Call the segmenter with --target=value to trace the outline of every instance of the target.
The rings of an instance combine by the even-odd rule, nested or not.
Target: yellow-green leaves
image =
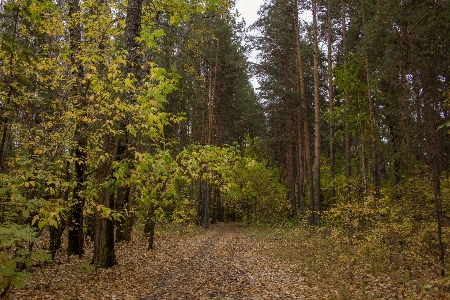
[[[27,225],[19,225],[10,223],[0,224],[0,290],[11,284],[17,287],[22,287],[29,276],[29,273],[21,271],[21,268],[18,268],[19,264],[30,266],[34,261],[41,262],[50,261],[50,256],[41,250],[29,250],[23,246],[36,241],[37,239],[37,230]]]

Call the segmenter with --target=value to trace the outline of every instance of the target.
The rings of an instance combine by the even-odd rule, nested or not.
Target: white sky
[[[262,4],[264,3],[264,0],[237,0],[236,3],[236,7],[242,18],[246,21],[246,25],[248,26],[255,22],[257,19],[257,12]],[[308,22],[312,22],[312,13],[309,11],[304,11],[300,13],[299,17],[304,20]]]
[[[239,18],[243,18],[246,23],[246,27],[252,24],[256,21],[258,17],[257,12],[262,4],[263,4],[264,0],[236,0],[236,8],[240,15]],[[250,79],[251,83],[256,90],[259,86],[258,81],[254,77]],[[252,52],[248,58],[250,62],[256,62],[256,53]]]
[[[245,21],[247,26],[251,25],[253,23],[257,20],[257,10],[258,12],[260,6],[263,4],[264,0],[237,0],[236,7],[241,16]]]

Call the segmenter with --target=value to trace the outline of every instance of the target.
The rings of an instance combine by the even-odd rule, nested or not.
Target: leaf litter
[[[147,241],[142,235],[134,234],[131,242],[116,244],[116,253],[118,265],[108,269],[97,269],[88,262],[92,249],[88,248],[83,260],[73,256],[69,258],[60,252],[52,264],[32,268],[31,281],[22,289],[12,289],[9,294],[9,299],[134,299],[146,300],[179,299],[310,299],[313,295],[314,289],[306,285],[303,278],[297,274],[295,265],[280,261],[264,253],[265,244],[255,240],[238,228],[236,223],[220,223],[212,226],[212,229],[195,233],[162,235],[157,241],[153,250],[146,251]]]
[[[131,243],[116,243],[116,253],[118,265],[108,269],[97,269],[89,263],[93,246],[88,244],[84,258],[80,259],[73,256],[69,258],[60,251],[54,263],[33,267],[31,279],[22,290],[13,288],[8,295],[8,299],[128,299],[151,300],[176,299],[349,299],[446,299],[449,293],[435,292],[440,283],[431,281],[423,287],[413,291],[405,284],[394,281],[387,272],[375,275],[358,271],[358,265],[351,261],[333,262],[333,255],[324,255],[310,250],[306,244],[296,242],[294,237],[287,238],[284,234],[272,235],[265,231],[259,238],[250,230],[243,230],[238,223],[220,223],[212,226],[209,230],[196,229],[192,232],[184,233],[162,230],[156,241],[154,249],[147,252],[147,239],[140,234],[134,234]],[[315,263],[307,262],[312,256]],[[347,268],[342,268],[342,263],[347,264]]]

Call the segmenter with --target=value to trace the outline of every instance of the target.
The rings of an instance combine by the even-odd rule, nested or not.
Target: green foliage
[[[123,16],[125,7],[121,1],[80,1],[80,11],[70,15],[67,2],[10,0],[2,4],[1,19],[0,60],[5,63],[0,65],[1,144],[2,148],[0,167],[0,223],[29,224],[42,230],[47,226],[58,227],[78,199],[83,199],[82,214],[91,214],[96,210],[101,211],[103,217],[117,220],[129,215],[97,203],[100,192],[106,188],[112,195],[121,187],[134,184],[127,174],[144,171],[135,168],[141,160],[137,155],[164,144],[163,128],[169,124],[179,121],[180,117],[162,111],[167,95],[175,90],[179,77],[176,73],[157,65],[152,53],[140,66],[139,74],[122,74],[129,64],[123,43],[125,23]],[[155,7],[145,8],[144,18],[153,22],[145,22],[138,42],[148,47],[144,51],[157,51],[166,32],[155,23]],[[121,139],[130,136],[131,159],[121,160],[114,157],[114,151],[105,151],[105,141],[109,139]],[[201,13],[209,3],[194,5],[182,4],[180,23],[194,10]],[[110,176],[100,179],[100,175],[108,161],[114,161]],[[157,1],[156,5],[163,11],[177,4],[172,1]],[[149,183],[149,187],[142,188],[146,198],[155,197],[155,188]],[[83,177],[78,179],[74,166],[81,162],[85,169]],[[75,28],[81,31],[79,40],[72,36],[70,30]],[[74,196],[74,190],[79,192],[78,198]],[[143,173],[138,176],[138,181],[142,180]],[[84,152],[83,158],[76,152]]]
[[[178,166],[169,150],[159,150],[153,156],[148,153],[136,153],[137,159],[136,167],[131,174],[130,183],[138,189],[140,196],[138,199],[139,211],[142,217],[148,221],[162,221],[167,219],[166,210],[172,210],[178,205],[179,195],[178,191],[179,187],[179,182],[181,179]]]
[[[280,176],[277,170],[268,168],[264,163],[259,162],[253,158],[251,152],[248,157],[235,147],[231,146],[219,147],[208,145],[206,146],[193,146],[184,150],[177,157],[188,185],[196,182],[200,179],[207,180],[215,187],[219,188],[224,205],[225,215],[234,215],[243,220],[262,222],[275,222],[283,220],[287,217],[289,206],[286,196],[286,189],[280,180]]]
[[[138,196],[138,206],[139,214],[145,221],[170,221],[178,223],[189,224],[195,222],[198,196],[198,180],[208,181],[212,187],[219,189],[220,193],[220,200],[224,208],[225,215],[233,215],[240,219],[250,222],[275,222],[283,220],[288,216],[289,205],[286,199],[286,189],[280,181],[280,176],[277,170],[269,168],[264,164],[244,155],[238,148],[231,146],[220,147],[209,145],[204,146],[194,145],[179,153],[175,158],[169,150],[157,150],[154,154],[144,153],[136,153],[136,163],[129,179],[124,179],[124,184],[133,186]],[[121,180],[118,174],[117,181]]]
[[[239,192],[232,195],[233,200],[237,202],[241,201],[241,208],[243,215],[243,219],[248,222],[269,223],[279,223],[286,220],[291,209],[290,203],[287,200],[287,191],[285,185],[281,182],[278,170],[269,168],[263,164],[254,160],[244,157],[240,164],[240,166],[236,172],[236,184],[239,188]]]
[[[11,223],[5,223],[0,226],[0,290],[4,292],[8,290],[11,285],[22,288],[29,277],[29,273],[23,270],[35,263],[46,262],[51,260],[51,256],[40,249],[31,250],[32,248],[32,244],[36,242],[38,233],[36,229],[27,225],[19,225]]]
[[[334,78],[333,83],[337,88],[337,92],[334,98],[342,100],[346,94],[349,98],[349,103],[345,103],[341,106],[335,106],[331,117],[336,128],[341,130],[336,130],[336,139],[340,139],[343,135],[344,122],[346,122],[350,125],[348,129],[351,134],[359,135],[361,132],[366,133],[370,133],[371,131],[370,123],[371,123],[369,111],[369,103],[366,97],[367,89],[373,87],[368,87],[362,75],[364,71],[364,57],[360,55],[349,55],[347,67],[346,69],[342,63],[335,66],[333,70]]]

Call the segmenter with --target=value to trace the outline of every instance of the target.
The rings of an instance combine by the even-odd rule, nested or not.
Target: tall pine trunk
[[[315,151],[314,164],[315,172],[314,201],[312,206],[311,204],[311,218],[310,222],[312,225],[316,225],[319,223],[321,207],[320,173],[321,161],[321,144],[320,121],[320,105],[319,82],[319,57],[318,40],[317,17],[317,7],[316,0],[312,0],[313,20],[313,36],[314,58],[314,93],[315,115],[314,122],[315,120],[315,142],[314,147]]]
[[[292,131],[293,125],[292,118],[289,111],[287,118],[286,135],[287,133],[286,140],[287,138],[286,149],[286,163],[288,174],[288,187],[289,199],[291,203],[292,207],[292,216],[295,216],[297,213],[297,209],[295,197],[295,184],[294,161],[294,153],[293,140]]]
[[[333,85],[332,79],[333,75],[332,50],[332,31],[331,4],[331,0],[328,0],[327,3],[327,56],[328,62],[327,66],[328,76],[328,90],[329,112],[329,135],[330,143],[329,141],[330,151],[329,155],[330,159],[330,195],[331,203],[333,206],[336,202],[335,195],[335,153],[334,134],[333,111],[334,100]]]
[[[69,205],[70,211],[68,229],[68,246],[67,250],[69,255],[77,255],[80,257],[84,254],[83,235],[83,212],[85,203],[85,199],[83,195],[85,188],[85,176],[87,169],[86,163],[87,157],[87,147],[88,143],[87,134],[87,130],[88,126],[85,121],[84,111],[87,105],[87,102],[83,86],[84,74],[84,69],[82,64],[78,57],[79,53],[81,49],[82,33],[81,25],[78,20],[80,11],[80,7],[79,0],[69,0],[69,9],[70,21],[69,28],[70,48],[72,52],[70,57],[72,65],[74,69],[75,82],[71,94],[77,104],[76,108],[79,112],[75,127],[74,137],[76,142],[75,147],[75,164],[76,185],[74,188],[72,201]]]
[[[298,162],[297,171],[297,187],[298,207],[299,211],[302,216],[305,214],[306,207],[305,200],[304,188],[305,176],[305,150],[302,130],[303,122],[301,117],[301,113],[300,109],[297,109],[297,164]]]
[[[379,196],[381,184],[378,172],[378,158],[376,138],[376,125],[375,121],[373,99],[371,91],[370,66],[369,68],[369,51],[367,42],[366,19],[366,12],[364,4],[364,0],[362,3],[363,7],[363,21],[364,43],[365,60],[366,82],[367,88],[366,86],[367,99],[369,107],[370,129],[370,144],[371,162],[371,166],[372,178],[374,186],[375,197],[378,198]]]
[[[308,122],[308,107],[307,107],[303,65],[300,36],[298,12],[298,1],[294,0],[294,7],[295,23],[294,21],[296,48],[296,62],[297,78],[299,82],[300,94],[299,118],[301,121],[300,126],[304,128],[299,128],[299,138],[303,139],[301,144],[299,141],[299,146],[303,147],[304,151],[304,159],[303,170],[306,169],[309,192],[310,203],[312,203],[314,199],[314,192],[313,177],[311,157],[311,146]],[[306,205],[304,197],[300,196],[303,189],[303,183],[304,182],[299,182],[299,192],[300,210],[304,212]],[[303,179],[299,178],[298,180],[300,181]],[[300,133],[303,130],[303,134]]]
[[[350,102],[350,98],[346,87],[344,93],[345,115],[344,129],[345,149],[345,160],[346,190],[346,196],[348,201],[351,202],[351,188],[350,184],[351,172],[351,146],[350,137],[349,118]],[[346,9],[345,10],[346,5],[345,1],[342,1],[342,14],[341,18],[342,24],[342,48],[344,59],[344,66],[345,72],[348,68],[347,47],[347,42]]]
[[[294,162],[293,141],[293,137],[292,133],[293,125],[291,111],[291,98],[288,94],[284,96],[285,120],[285,154],[287,175],[288,189],[288,197],[292,207],[292,216],[293,218],[296,214],[295,185]],[[290,68],[288,60],[284,60],[284,66],[285,82],[289,82],[289,74],[288,72]]]

